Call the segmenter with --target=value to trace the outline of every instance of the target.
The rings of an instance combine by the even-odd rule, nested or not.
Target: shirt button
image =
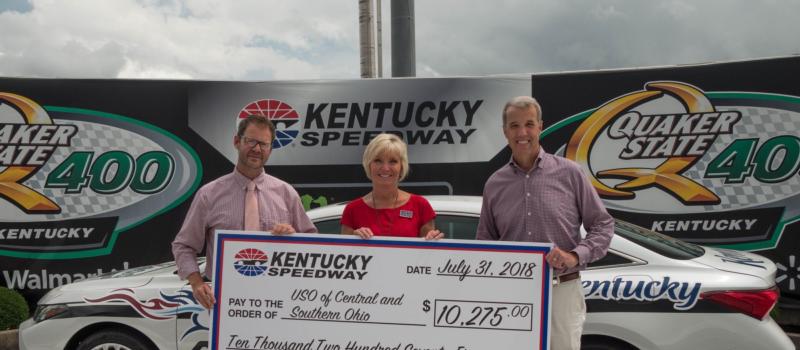
[[[526,193],[526,196],[530,196],[530,193]]]
[[[531,212],[528,212],[528,216],[532,215],[531,214]]]
[[[529,232],[527,232],[528,235],[532,235],[531,234],[530,230]]]
[[[527,178],[529,178],[529,175],[524,176]]]

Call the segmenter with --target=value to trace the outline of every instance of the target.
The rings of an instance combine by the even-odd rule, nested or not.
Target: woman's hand
[[[420,229],[419,236],[427,240],[437,240],[443,238],[444,234],[437,229],[435,229],[435,224],[433,219],[423,225]]]
[[[424,238],[426,240],[438,240],[444,237],[444,234],[440,231],[436,229],[435,229],[428,231]]]
[[[354,234],[364,239],[368,239],[374,236],[374,235],[370,228],[366,227],[362,227],[357,229],[353,231],[353,235]]]

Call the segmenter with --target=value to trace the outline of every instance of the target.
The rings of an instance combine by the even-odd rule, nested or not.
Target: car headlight
[[[35,322],[39,322],[55,317],[64,313],[68,311],[69,307],[65,304],[51,304],[49,305],[38,305],[34,314],[33,318]]]

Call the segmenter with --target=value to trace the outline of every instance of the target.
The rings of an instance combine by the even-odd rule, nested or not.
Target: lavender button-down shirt
[[[579,265],[570,269],[555,270],[555,275],[563,275],[584,269],[588,263],[598,260],[605,255],[613,233],[614,220],[607,212],[598,195],[579,166],[570,160],[549,154],[540,148],[539,156],[533,168],[526,173],[513,161],[496,171],[485,184],[482,208],[476,239],[489,240],[520,241],[551,243],[563,250],[575,252],[579,258]],[[581,239],[580,230],[581,223],[586,228],[587,236]]]
[[[172,251],[176,261],[180,278],[184,279],[193,272],[199,272],[196,256],[207,242],[205,275],[211,278],[213,263],[213,246],[214,232],[219,229],[240,230],[244,229],[244,212],[246,188],[250,179],[235,170],[207,184],[198,190],[187,214],[182,227],[172,244]],[[265,231],[271,230],[274,225],[280,223],[288,223],[299,233],[313,233],[318,231],[305,213],[298,194],[288,183],[264,173],[255,178],[260,220],[260,230]]]

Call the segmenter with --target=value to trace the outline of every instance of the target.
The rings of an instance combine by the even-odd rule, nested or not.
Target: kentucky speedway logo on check
[[[571,116],[545,130],[543,135],[562,134],[569,141],[558,148],[557,152],[577,162],[590,177],[591,182],[609,209],[618,217],[675,237],[706,244],[736,243],[729,246],[739,249],[762,249],[774,247],[785,225],[800,218],[800,138],[795,134],[800,126],[800,97],[752,92],[705,92],[699,87],[677,81],[654,81],[645,84],[643,89],[612,98],[599,107]]]
[[[27,97],[0,91],[0,256],[48,259],[77,258],[109,254],[117,235],[184,201],[199,186],[200,169],[198,156],[184,142],[168,132],[152,125],[122,116],[92,110],[40,105]]]
[[[217,301],[211,315],[210,349],[384,349],[405,350],[438,349],[547,349],[549,338],[551,271],[543,259],[552,246],[545,244],[452,240],[437,242],[403,238],[374,238],[366,240],[351,236],[298,234],[283,236],[237,231],[218,231],[215,240],[214,288]],[[268,256],[270,276],[244,277],[236,271],[234,262],[242,250],[263,250]]]

